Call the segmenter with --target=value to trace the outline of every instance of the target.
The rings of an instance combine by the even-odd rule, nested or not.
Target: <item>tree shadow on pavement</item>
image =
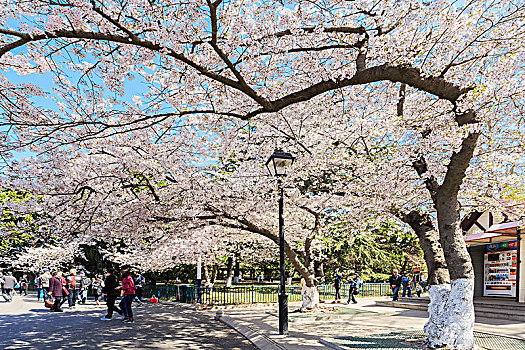
[[[246,349],[255,349],[250,343],[239,334],[219,322],[212,319],[208,316],[189,310],[171,306],[159,305],[152,305],[135,309],[135,323],[127,324],[120,322],[120,318],[115,318],[110,321],[101,321],[100,317],[104,316],[105,309],[90,309],[82,310],[79,306],[76,311],[60,313],[53,313],[43,308],[32,309],[27,313],[11,315],[0,315],[0,349],[73,349],[77,348],[88,349]]]

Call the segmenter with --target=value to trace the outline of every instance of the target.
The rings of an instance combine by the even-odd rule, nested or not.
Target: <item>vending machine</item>
[[[484,284],[484,296],[493,296],[516,297],[516,283],[517,261],[517,244],[515,240],[514,242],[506,242],[490,244],[486,246],[486,252],[484,258],[485,275]]]

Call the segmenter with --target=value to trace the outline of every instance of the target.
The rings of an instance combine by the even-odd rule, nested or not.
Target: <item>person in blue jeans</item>
[[[389,283],[391,287],[393,294],[393,301],[397,301],[398,299],[398,295],[400,287],[402,282],[402,278],[399,274],[397,269],[394,269],[392,274],[389,278]]]
[[[403,291],[402,296],[405,297],[407,296],[407,290],[408,292],[408,297],[411,297],[411,278],[408,273],[404,273],[406,274],[402,277],[402,281]]]
[[[122,286],[115,288],[117,290],[123,290],[124,295],[121,302],[119,306],[121,307],[124,317],[123,322],[128,323],[133,323],[134,321],[132,309],[132,302],[135,297],[135,286],[134,281],[129,270],[122,270]]]

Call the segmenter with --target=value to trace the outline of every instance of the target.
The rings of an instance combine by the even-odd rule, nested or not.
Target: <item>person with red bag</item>
[[[54,298],[54,302],[52,308],[51,306],[51,311],[56,312],[62,312],[64,311],[60,308],[63,295],[63,290],[64,288],[62,282],[62,271],[57,271],[55,275],[49,281],[49,294]]]

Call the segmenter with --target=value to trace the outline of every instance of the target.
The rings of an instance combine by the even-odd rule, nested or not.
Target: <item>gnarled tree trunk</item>
[[[472,263],[465,244],[463,233],[460,226],[460,209],[458,201],[458,193],[476,146],[479,132],[471,132],[463,139],[460,151],[452,153],[443,182],[440,186],[435,177],[425,175],[425,184],[431,196],[437,215],[439,238],[450,279],[450,284],[437,280],[438,283],[430,287],[429,321],[425,326],[425,331],[428,336],[428,341],[431,347],[445,347],[453,349],[471,349],[475,347],[473,332],[475,315],[473,302],[474,286],[474,276]],[[476,115],[472,110],[462,114],[456,113],[456,121],[459,126],[476,123]],[[421,177],[427,172],[427,165],[424,157],[420,156],[412,165]],[[421,246],[430,247],[424,241]],[[431,263],[439,260],[431,259]]]

